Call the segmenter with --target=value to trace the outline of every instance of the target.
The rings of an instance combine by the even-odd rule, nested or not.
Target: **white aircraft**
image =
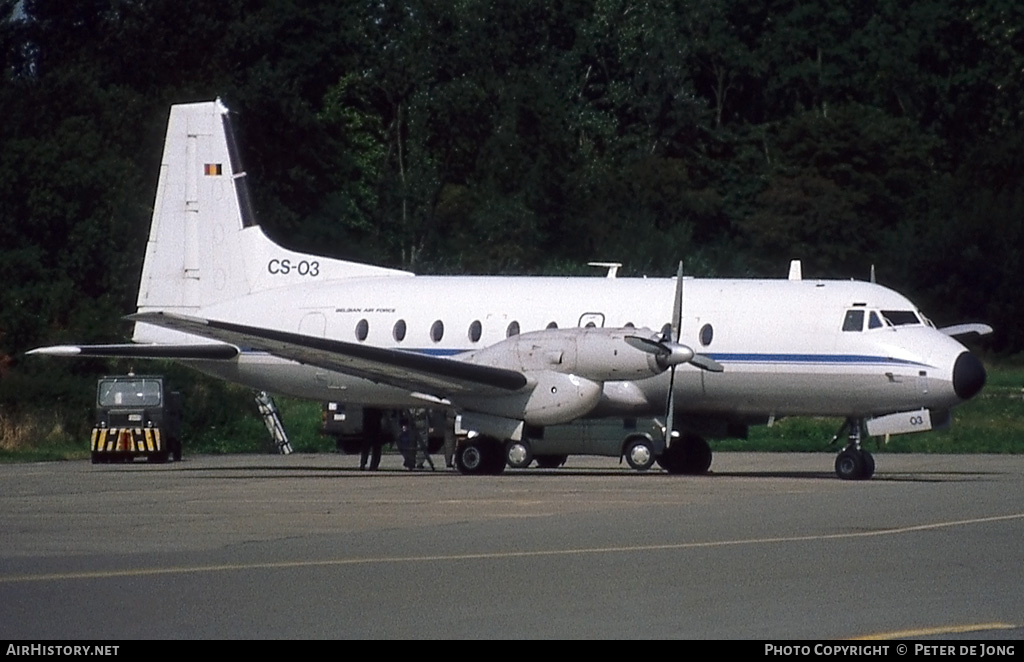
[[[655,459],[670,473],[705,473],[712,454],[705,439],[745,435],[748,426],[799,415],[843,417],[848,438],[834,465],[840,478],[861,479],[872,476],[875,462],[861,446],[862,437],[925,430],[948,421],[950,408],[978,394],[987,377],[980,361],[951,336],[992,331],[985,324],[936,329],[904,296],[870,282],[803,280],[796,261],[787,280],[652,279],[617,278],[612,265],[604,278],[427,276],[290,251],[270,241],[255,222],[226,107],[219,101],[172,106],[139,294],[132,344],[42,347],[31,353],[65,356],[113,356],[176,359],[203,372],[258,389],[303,398],[385,408],[442,407],[461,413],[462,427],[478,433],[460,442],[455,461],[462,473],[500,473],[505,467],[505,447],[512,442],[527,448],[534,429],[590,417],[642,417],[667,415],[665,438],[631,443],[622,452],[633,468],[647,469]]]

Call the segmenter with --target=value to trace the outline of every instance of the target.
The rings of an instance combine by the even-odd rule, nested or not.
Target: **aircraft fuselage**
[[[920,408],[945,410],[973,395],[969,384],[958,392],[954,372],[965,347],[931,326],[905,297],[878,285],[854,281],[686,279],[681,341],[721,363],[725,372],[713,373],[683,365],[677,372],[675,386],[679,412],[752,420],[793,415],[861,417]],[[311,282],[267,290],[200,310],[201,316],[406,351],[454,357],[499,343],[512,335],[549,328],[629,327],[659,330],[670,320],[674,282],[670,279],[394,276],[319,282],[313,276]],[[243,349],[235,362],[192,362],[197,367],[219,377],[300,397],[381,406],[423,405],[405,390]],[[669,381],[665,373],[644,379],[605,381],[602,399],[592,416],[638,416],[662,414]],[[173,341],[172,332],[148,326],[136,332],[136,341]],[[845,321],[863,310],[859,326]],[[899,313],[902,324],[895,326],[887,320]],[[872,313],[880,325],[871,329]],[[269,325],[266,311],[274,311]]]

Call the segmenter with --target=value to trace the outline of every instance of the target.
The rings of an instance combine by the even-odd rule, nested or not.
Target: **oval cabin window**
[[[713,336],[713,327],[709,324],[705,324],[701,329],[699,335],[699,339],[702,345],[707,346],[712,342]]]

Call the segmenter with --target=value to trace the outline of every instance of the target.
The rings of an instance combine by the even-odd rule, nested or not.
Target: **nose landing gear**
[[[862,435],[862,422],[858,419],[847,419],[833,438],[833,443],[847,432],[847,444],[838,455],[835,462],[835,472],[840,479],[849,480],[867,480],[873,476],[875,469],[875,464],[873,456],[861,447]]]

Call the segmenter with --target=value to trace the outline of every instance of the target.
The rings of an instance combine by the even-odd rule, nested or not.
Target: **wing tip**
[[[73,345],[59,345],[57,346],[49,346],[36,348],[25,352],[28,355],[63,356],[61,357],[79,356],[82,352],[82,347]]]

